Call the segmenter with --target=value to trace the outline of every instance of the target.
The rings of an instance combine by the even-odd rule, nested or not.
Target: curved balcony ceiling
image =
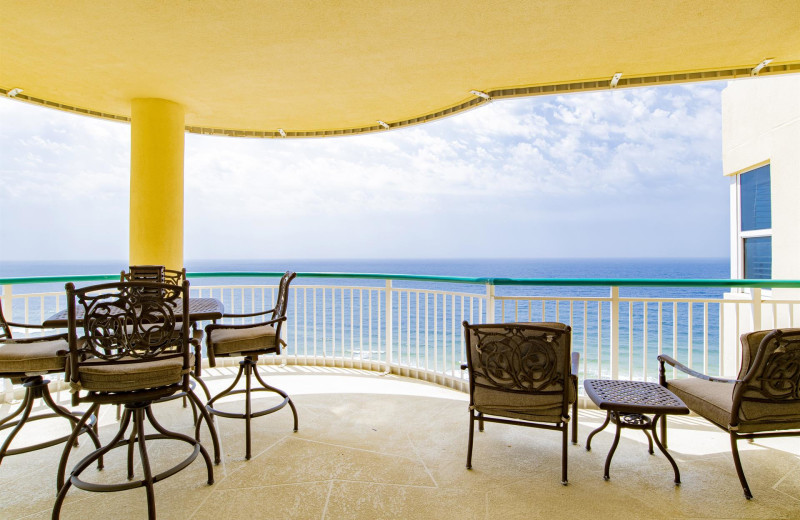
[[[495,98],[608,88],[613,73],[623,73],[618,87],[745,76],[766,57],[775,59],[760,74],[800,71],[800,0],[601,0],[518,0],[471,2],[448,0],[245,1],[227,2],[201,0],[72,2],[0,0],[0,93],[21,87],[17,99],[127,121],[132,98],[163,98],[185,105],[187,131],[277,137],[281,128],[289,137],[383,131],[378,119],[394,127],[425,121],[485,102],[469,91],[487,92]]]

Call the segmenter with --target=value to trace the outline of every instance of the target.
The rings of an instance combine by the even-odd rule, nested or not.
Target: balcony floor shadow
[[[222,445],[222,463],[215,467],[215,485],[207,486],[203,462],[196,460],[189,468],[156,485],[156,502],[159,519],[275,518],[322,519],[425,518],[437,519],[624,518],[691,518],[764,519],[797,518],[800,507],[800,447],[794,438],[741,444],[743,462],[755,499],[745,501],[734,469],[727,435],[696,416],[670,418],[669,447],[681,470],[682,484],[675,487],[671,467],[661,454],[650,456],[642,432],[626,430],[611,464],[611,481],[602,480],[604,460],[614,436],[611,427],[594,438],[591,453],[583,449],[587,435],[603,421],[604,411],[580,409],[579,446],[569,446],[569,486],[560,485],[560,433],[487,423],[485,433],[476,433],[472,471],[465,468],[468,427],[467,395],[444,387],[398,376],[340,368],[266,365],[262,371],[266,380],[290,393],[299,411],[299,432],[293,433],[289,408],[253,421],[253,459],[244,461],[244,421],[216,418]],[[55,496],[55,474],[62,447],[58,446],[5,459],[0,467],[0,517],[10,519],[49,519]],[[141,489],[115,493],[89,493],[72,489],[62,509],[62,518],[146,518],[145,490]],[[189,434],[192,414],[175,401],[160,404],[153,410],[166,427]],[[125,481],[125,449],[106,457],[106,470],[87,469],[85,479],[100,482]],[[155,472],[186,456],[181,445],[156,440],[149,445]],[[229,384],[235,370],[226,366],[203,373],[213,392]],[[100,413],[101,437],[106,442],[116,429],[115,410],[109,405]],[[46,420],[48,435],[60,434],[67,426]],[[87,438],[72,456],[71,464],[92,447]],[[24,442],[34,443],[45,428],[32,427]],[[220,407],[234,409],[243,403],[235,397],[221,403]],[[270,397],[254,399],[255,406],[269,405]],[[0,416],[8,413],[9,404],[0,405]],[[203,441],[210,450],[206,431]]]

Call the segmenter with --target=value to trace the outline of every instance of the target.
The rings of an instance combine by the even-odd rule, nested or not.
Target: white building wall
[[[742,253],[738,230],[736,175],[770,162],[772,212],[772,279],[800,279],[800,74],[785,75],[732,81],[722,92],[722,141],[723,174],[731,177],[731,278],[741,278]],[[791,309],[787,306],[775,307],[769,303],[754,310],[754,305],[736,305],[732,303],[723,309],[723,340],[725,347],[724,374],[735,375],[739,358],[738,337],[743,332],[767,328],[797,326],[800,309]],[[776,289],[764,294],[765,299],[773,301],[800,296],[800,289]],[[749,291],[728,293],[725,297],[733,300],[749,300],[758,295]],[[734,327],[736,311],[739,313],[739,327]]]
[[[773,253],[772,278],[777,279],[800,279],[800,74],[778,76],[732,81],[722,93],[722,117],[723,175],[734,175],[770,162],[772,207]],[[732,214],[732,242],[737,252],[736,258],[732,258],[732,267],[740,254],[735,233],[738,217]]]

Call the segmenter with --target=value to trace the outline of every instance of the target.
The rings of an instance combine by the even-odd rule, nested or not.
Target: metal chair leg
[[[474,433],[474,424],[475,420],[474,411],[470,408],[470,416],[469,433],[468,448],[466,468],[471,470],[472,466],[471,460],[472,460],[473,443]]]
[[[749,500],[753,497],[743,471],[738,450],[738,437],[735,432],[731,431],[730,436],[732,453],[736,470],[742,487],[745,498]]]
[[[565,486],[568,485],[568,479],[567,475],[568,471],[568,434],[569,424],[564,421],[562,431],[562,479],[561,483]]]
[[[257,368],[257,357],[247,356],[240,362],[240,366],[234,381],[230,386],[209,400],[206,406],[206,410],[210,414],[228,418],[245,419],[246,452],[245,457],[248,461],[251,457],[251,419],[269,414],[279,410],[288,404],[292,410],[294,422],[294,431],[298,431],[298,415],[294,404],[287,393],[266,383],[259,374]],[[223,397],[236,394],[245,394],[245,414],[222,411],[214,408],[214,402]],[[251,401],[253,392],[266,391],[276,393],[284,398],[282,402],[266,410],[253,411]],[[245,375],[245,389],[234,389],[243,375]],[[254,376],[261,386],[253,388],[251,376]]]
[[[572,406],[572,439],[571,441],[573,445],[578,445],[578,402],[576,397],[576,399]]]

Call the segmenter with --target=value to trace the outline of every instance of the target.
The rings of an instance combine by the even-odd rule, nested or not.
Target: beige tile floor
[[[293,433],[289,408],[254,421],[253,459],[244,461],[244,421],[218,419],[224,461],[214,468],[216,484],[207,486],[204,465],[199,458],[183,471],[155,485],[159,519],[379,519],[383,518],[480,519],[582,518],[601,519],[641,518],[656,519],[720,518],[800,519],[800,440],[778,439],[742,445],[742,458],[755,498],[750,502],[743,498],[730,455],[728,437],[696,416],[673,418],[670,423],[670,450],[680,466],[683,484],[675,487],[670,466],[662,455],[649,456],[642,432],[626,431],[612,463],[610,482],[602,479],[604,459],[614,436],[611,428],[595,437],[591,453],[583,448],[587,434],[602,422],[604,414],[596,410],[580,409],[580,444],[569,448],[569,486],[560,485],[560,433],[487,423],[486,432],[476,435],[473,470],[465,470],[468,416],[467,395],[434,385],[391,375],[332,368],[266,366],[263,370],[268,380],[292,394],[300,419],[300,432]],[[55,494],[54,476],[62,448],[56,447],[7,458],[0,467],[0,519],[49,519]],[[72,488],[63,508],[62,518],[147,518],[144,489],[113,493],[90,493]],[[157,405],[157,415],[169,429],[190,433],[191,413],[176,402]],[[149,444],[156,471],[187,455],[184,445],[155,440]],[[124,452],[107,456],[105,471],[90,468],[84,473],[85,479],[101,482],[124,479]],[[230,383],[234,367],[207,370],[206,379],[214,391]],[[114,409],[107,406],[101,416],[101,437],[106,440],[115,432]],[[24,442],[31,442],[39,432],[39,422]],[[90,448],[86,440],[71,461]],[[9,404],[2,404],[0,417],[9,413]],[[51,431],[67,428],[51,422]],[[232,400],[226,406],[234,407],[241,402]]]

